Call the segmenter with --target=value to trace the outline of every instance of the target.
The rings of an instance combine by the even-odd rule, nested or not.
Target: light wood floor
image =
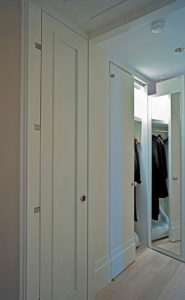
[[[169,241],[169,238],[166,238],[158,240],[152,242],[153,245],[158,247],[169,251],[178,254],[176,255],[181,255],[181,241],[173,242],[173,243]]]
[[[105,288],[97,294],[95,300],[165,300],[185,300],[185,264],[148,248],[141,246],[137,251],[137,257],[136,261],[125,270],[112,282]]]

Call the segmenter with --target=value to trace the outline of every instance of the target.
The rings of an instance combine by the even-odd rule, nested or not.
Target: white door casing
[[[48,300],[87,300],[87,201],[81,201],[81,195],[87,195],[87,41],[74,32],[44,13],[42,15],[42,89],[41,112],[41,248],[40,295],[41,299]]]
[[[112,63],[110,65],[110,246],[111,268],[111,277],[113,278],[126,268],[129,264],[133,262],[135,258],[134,223],[134,140],[134,80],[132,76]]]
[[[181,119],[180,112],[181,93],[175,93],[171,95],[171,109],[170,132],[169,142],[170,152],[170,158],[169,162],[170,176],[169,180],[170,186],[169,208],[170,218],[170,241],[173,242],[181,240],[181,123],[180,125]]]

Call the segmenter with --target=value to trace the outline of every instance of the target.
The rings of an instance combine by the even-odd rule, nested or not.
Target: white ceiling
[[[173,76],[179,75],[185,73],[185,53],[175,54],[174,49],[178,47],[185,47],[185,33],[184,35],[185,22],[185,0],[30,0],[47,11],[52,11],[67,18],[73,24],[75,24],[77,30],[83,33],[90,38],[104,35],[106,37],[106,32],[110,32],[109,37],[114,34],[116,30],[118,35],[102,43],[101,46],[114,61],[136,74],[149,81],[154,81]],[[150,27],[152,21],[156,21],[157,16],[165,20],[166,24],[165,31],[160,34],[152,34]],[[123,27],[128,29],[122,31]],[[175,8],[180,10],[173,11]]]
[[[123,24],[125,24],[137,18],[154,11],[166,5],[177,1],[175,0],[34,0],[32,1],[43,8],[50,7],[57,12],[62,14],[69,18],[72,22],[76,24],[82,29],[88,33],[90,37],[100,34]]]
[[[101,44],[101,47],[106,51],[113,61],[135,73],[140,75],[144,78],[154,81],[163,79],[183,74],[185,73],[185,53],[174,53],[174,49],[178,47],[185,47],[185,7],[169,14],[163,18],[166,24],[164,32],[157,34],[151,33],[151,22],[157,20],[152,19],[146,24],[137,26],[136,28],[133,28],[128,31],[106,41]]]

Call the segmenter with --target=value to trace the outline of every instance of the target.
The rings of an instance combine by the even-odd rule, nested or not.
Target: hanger
[[[168,138],[164,139],[159,133],[157,137],[159,137],[163,142],[164,143],[166,144],[168,142]]]
[[[140,140],[135,137],[135,140],[137,144],[141,144]]]

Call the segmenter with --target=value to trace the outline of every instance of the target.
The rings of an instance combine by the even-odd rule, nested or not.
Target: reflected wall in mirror
[[[152,98],[152,206],[152,245],[176,254],[181,256],[181,142],[180,137],[181,137],[180,114],[180,93],[174,93],[176,94],[167,95],[160,97],[156,97]]]

